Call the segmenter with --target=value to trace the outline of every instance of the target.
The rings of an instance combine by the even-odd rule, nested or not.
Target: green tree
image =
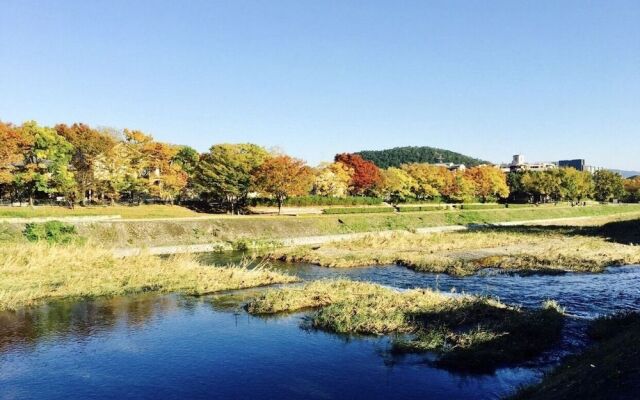
[[[220,144],[212,146],[208,152],[203,154],[195,170],[194,183],[196,189],[204,200],[214,204],[220,205],[232,213],[238,213],[246,203],[246,199],[252,188],[252,173],[269,157],[269,153],[262,147],[252,144]]]
[[[596,200],[601,201],[610,201],[614,199],[620,199],[624,194],[624,182],[623,178],[620,174],[606,170],[600,170],[593,173],[594,193]]]
[[[573,168],[563,168],[559,170],[561,175],[561,184],[563,196],[563,199],[571,201],[580,201],[591,196],[593,192],[593,180],[591,174],[586,171],[579,171]]]
[[[73,174],[68,168],[74,149],[72,145],[63,137],[57,134],[54,129],[40,126],[34,121],[24,122],[20,128],[22,134],[30,144],[23,153],[23,162],[14,175],[14,184],[22,190],[29,199],[30,204],[33,204],[33,198],[38,192],[48,195],[57,193],[68,196],[75,191],[75,186],[72,182]]]

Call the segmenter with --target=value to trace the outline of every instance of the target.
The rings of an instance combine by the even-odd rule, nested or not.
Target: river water
[[[537,306],[545,299],[556,299],[570,314],[563,343],[537,360],[517,367],[500,369],[490,375],[465,375],[452,373],[432,367],[429,355],[394,357],[388,353],[389,339],[384,337],[348,337],[300,328],[304,313],[264,319],[250,316],[236,306],[230,305],[219,296],[187,297],[175,295],[144,295],[74,302],[62,301],[27,310],[0,313],[0,399],[31,399],[140,398],[169,399],[209,398],[232,399],[483,399],[498,398],[513,391],[520,385],[534,381],[561,356],[583,345],[583,332],[588,318],[625,309],[640,310],[640,268],[630,267],[611,268],[602,274],[567,274],[559,276],[513,276],[487,271],[475,276],[460,278],[420,273],[396,266],[343,269],[330,269],[307,265],[277,266],[304,279],[339,277],[376,282],[398,288],[428,287],[443,290],[495,296],[510,304]],[[212,262],[220,261],[215,254],[205,258]]]

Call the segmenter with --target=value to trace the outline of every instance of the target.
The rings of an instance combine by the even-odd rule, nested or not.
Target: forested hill
[[[467,166],[473,166],[486,163],[485,161],[447,150],[423,146],[409,146],[407,147],[398,147],[384,150],[366,151],[361,151],[357,153],[365,159],[374,162],[379,168],[397,167],[402,164],[415,162],[422,163],[437,163],[441,161],[447,163],[464,164]]]

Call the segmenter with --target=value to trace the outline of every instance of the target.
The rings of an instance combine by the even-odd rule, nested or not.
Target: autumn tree
[[[261,191],[273,196],[276,200],[278,204],[278,213],[280,213],[283,203],[288,197],[308,194],[313,182],[313,173],[311,168],[302,160],[285,155],[279,155],[268,159],[256,169],[254,176],[256,187]]]
[[[0,143],[3,143],[0,147],[0,196],[3,191],[14,193],[13,185],[14,175],[17,170],[17,166],[23,161],[23,152],[31,144],[28,139],[24,136],[19,128],[9,123],[4,123],[0,120]]]
[[[476,191],[475,184],[471,179],[467,178],[463,172],[458,171],[447,174],[447,182],[441,193],[444,198],[450,202],[461,203],[473,201]]]
[[[623,178],[620,174],[606,170],[600,170],[593,173],[594,192],[595,198],[599,201],[609,201],[615,199],[620,199],[624,194],[624,187]]]
[[[335,162],[328,164],[322,165],[318,170],[315,177],[312,190],[314,194],[322,196],[335,197],[344,197],[348,194],[349,186],[354,171],[341,162]]]
[[[382,182],[382,177],[379,169],[374,163],[364,160],[360,155],[345,153],[335,155],[335,162],[341,162],[349,168],[353,170],[353,174],[351,178],[350,187],[350,193],[354,195],[375,195]]]
[[[417,185],[416,181],[407,172],[399,168],[391,167],[382,171],[383,180],[382,191],[383,195],[392,202],[396,203],[404,201],[408,198],[414,196],[414,191]]]
[[[447,186],[448,178],[451,173],[447,168],[441,166],[437,166],[424,163],[410,163],[401,165],[401,169],[414,179],[415,183],[413,190],[415,197],[421,200],[432,199],[440,196]]]
[[[99,155],[107,153],[117,143],[112,136],[91,128],[87,125],[81,123],[77,123],[70,126],[63,124],[59,124],[55,126],[55,131],[73,145],[74,149],[71,164],[74,170],[74,174],[79,193],[81,193],[83,199],[92,202],[97,188],[97,181],[94,176],[96,159]]]
[[[262,147],[252,144],[219,144],[211,147],[209,152],[202,154],[194,173],[194,186],[204,200],[220,205],[233,214],[238,212],[246,202],[247,197],[252,187],[252,173],[269,157],[269,153]]]
[[[625,196],[625,200],[629,202],[640,202],[640,176],[635,176],[624,181],[624,187],[626,195]]]
[[[475,196],[485,202],[489,200],[503,199],[509,197],[509,188],[507,184],[506,175],[500,169],[493,166],[476,166],[468,169],[464,171],[464,176],[474,183]]]

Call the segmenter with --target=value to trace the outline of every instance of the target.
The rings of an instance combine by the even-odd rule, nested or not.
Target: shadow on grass
[[[522,399],[557,400],[570,398],[577,399],[637,399],[640,391],[640,314],[636,313],[625,313],[601,318],[594,321],[589,330],[589,336],[595,342],[582,353],[566,358],[559,367],[550,373],[538,384],[521,390],[510,399]]]
[[[546,226],[542,225],[493,226],[480,226],[475,229],[490,232],[516,233],[529,235],[544,236],[552,234],[557,235],[599,237],[611,242],[623,244],[632,244],[636,245],[640,244],[640,219],[632,219],[634,220],[615,221],[599,226],[593,226],[579,227],[550,225]]]
[[[541,309],[531,310],[524,310],[497,305],[490,301],[470,301],[454,309],[414,314],[409,317],[417,328],[417,332],[411,340],[395,340],[392,350],[397,353],[408,353],[434,351],[441,356],[434,362],[437,367],[457,372],[476,373],[492,373],[499,367],[528,361],[549,349],[560,340],[564,321],[562,310],[554,303],[550,302]]]

